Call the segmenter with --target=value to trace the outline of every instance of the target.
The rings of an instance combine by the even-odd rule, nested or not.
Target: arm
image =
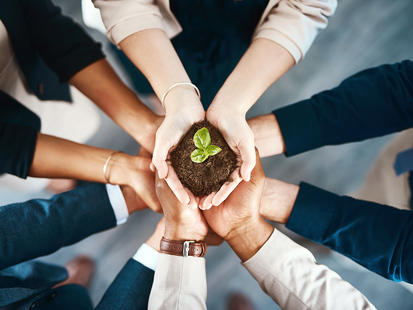
[[[250,273],[257,281],[265,292],[283,309],[376,309],[365,296],[355,289],[352,285],[345,281],[336,273],[325,266],[318,264],[311,252],[297,244],[275,229],[265,243],[259,241],[256,233],[261,230],[257,224],[254,229],[250,230],[242,235],[233,238],[229,243],[234,251],[241,259],[249,257],[243,264]],[[248,253],[255,253],[251,257]]]
[[[272,8],[268,7],[264,13],[264,17],[258,27],[250,46],[217,94],[207,112],[207,119],[221,131],[230,147],[239,155],[241,162],[240,168],[231,176],[232,182],[228,182],[215,194],[211,194],[201,205],[205,209],[211,206],[205,203],[211,201],[215,207],[224,201],[241,180],[249,181],[250,174],[255,164],[254,143],[254,135],[245,120],[245,114],[264,92],[296,63],[304,54],[308,50],[319,30],[327,26],[327,17],[334,13],[336,5],[336,0],[322,1],[303,1],[287,0],[278,2]]]
[[[77,72],[70,78],[69,82],[78,89],[92,101],[116,123],[128,133],[146,149],[152,153],[154,148],[155,138],[155,134],[162,121],[161,117],[157,116],[147,107],[142,103],[135,93],[130,90],[121,80],[110,65],[105,59],[101,59]]]
[[[274,140],[276,144],[283,140],[285,145],[285,151],[287,156],[293,155],[323,146],[359,141],[370,138],[392,133],[413,127],[413,105],[411,101],[413,94],[413,62],[409,61],[391,65],[385,65],[363,71],[352,76],[343,81],[339,86],[331,90],[322,92],[306,100],[278,109],[273,112],[275,116],[274,120],[280,129],[280,134]]]
[[[186,131],[190,128],[193,123],[204,119],[204,111],[196,92],[190,87],[176,87],[168,95],[164,103],[165,113],[165,118],[156,133],[156,138],[152,161],[158,171],[159,177],[166,178],[178,199],[183,203],[187,204],[191,201],[196,201],[184,189],[178,178],[174,174],[172,167],[167,165],[166,160],[170,149],[175,146]],[[150,83],[158,97],[161,98],[165,91],[173,84],[179,82],[191,82],[170,41],[164,32],[159,29],[150,29],[134,33],[119,43],[121,48],[146,77]]]
[[[400,281],[413,282],[413,254],[410,250],[413,246],[413,236],[411,229],[413,222],[413,212],[401,210],[371,202],[360,200],[345,196],[340,196],[301,182],[300,187],[272,179],[267,179],[266,183],[268,187],[262,198],[261,212],[266,218],[287,224],[288,228],[314,241],[325,245],[347,256],[370,270],[394,281]]]
[[[157,265],[152,290],[150,295],[148,309],[206,309],[206,303],[207,287],[206,282],[205,259],[202,257],[195,257],[191,256],[185,257],[161,253]],[[156,183],[157,194],[163,208],[165,219],[165,230],[163,236],[169,240],[180,241],[197,241],[204,240],[208,232],[208,227],[200,211],[197,207],[191,208],[182,205],[174,196],[166,182],[157,178]]]
[[[98,310],[110,310],[115,308],[120,310],[139,309],[145,310],[148,309],[148,301],[152,286],[154,276],[154,272],[156,268],[160,250],[159,247],[160,241],[164,232],[164,222],[162,219],[158,224],[154,232],[145,243],[141,246],[133,257],[125,265],[107,290],[96,308]]]
[[[94,184],[88,184],[68,192],[54,196],[50,199],[36,199],[25,202],[2,206],[0,210],[0,229],[1,233],[0,252],[0,270],[24,261],[52,253],[63,247],[77,242],[95,233],[114,227],[116,223],[115,215],[110,203],[104,185]]]
[[[68,81],[88,97],[121,127],[126,131],[148,150],[152,151],[154,146],[154,135],[161,120],[152,113],[120,79],[105,59],[99,44],[94,41],[84,32],[82,28],[71,19],[61,14],[61,9],[52,4],[50,0],[33,1],[25,0],[22,6],[28,22],[31,39],[41,56],[50,68],[55,71],[62,81]]]
[[[296,244],[276,230],[259,214],[262,194],[265,193],[265,175],[257,153],[256,152],[257,164],[252,173],[251,182],[242,182],[220,206],[203,212],[206,219],[211,228],[219,235],[225,239],[263,289],[283,309],[375,309],[365,297],[336,274],[324,266],[318,265],[310,252]]]

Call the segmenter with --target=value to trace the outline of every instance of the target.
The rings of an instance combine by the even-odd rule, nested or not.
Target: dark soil
[[[184,186],[188,188],[196,197],[203,197],[213,192],[217,192],[225,182],[229,180],[231,174],[237,166],[237,156],[228,145],[219,130],[206,121],[201,121],[193,125],[183,137],[175,149],[171,152],[170,157],[171,163],[176,172],[178,177]],[[211,144],[221,147],[222,151],[213,156],[209,156],[203,163],[196,163],[192,161],[190,155],[196,148],[193,141],[193,137],[196,131],[203,127],[206,127],[209,131],[211,138]]]

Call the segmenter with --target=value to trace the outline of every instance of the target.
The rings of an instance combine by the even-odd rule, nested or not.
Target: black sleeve
[[[30,169],[32,162],[38,133],[41,125],[39,117],[4,92],[0,91],[0,174],[7,173],[15,175],[22,178],[26,178]]]
[[[352,76],[343,81],[338,87],[315,95],[309,99],[278,109],[273,112],[279,122],[286,146],[286,155],[290,156],[323,146],[353,142],[392,133],[413,127],[413,61],[404,61],[393,65],[384,65],[363,71]]]
[[[357,262],[372,271],[394,281],[405,281],[413,284],[413,212],[371,202],[352,198],[347,196],[340,196],[323,190],[308,184],[302,183],[293,209],[286,226],[295,232],[309,239],[327,246]]]
[[[104,57],[99,43],[95,42],[92,38],[88,36],[84,30],[70,18],[62,15],[60,8],[56,6],[49,0],[21,0],[25,18],[31,41],[45,62],[59,77],[61,81],[67,81],[75,74],[87,66]]]

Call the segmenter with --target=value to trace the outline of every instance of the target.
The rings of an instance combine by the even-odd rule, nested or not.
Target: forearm
[[[104,58],[88,66],[74,75],[69,82],[77,88],[90,99],[112,119],[116,123],[133,137],[148,150],[152,151],[154,140],[154,134],[160,121],[154,113],[140,101],[136,94],[129,89],[120,79],[108,62]]]
[[[363,71],[346,79],[337,87],[331,90],[322,92],[309,99],[278,109],[274,111],[277,120],[286,146],[286,155],[293,155],[323,146],[358,141],[399,131],[413,127],[413,105],[411,101],[413,94],[413,62],[405,61],[405,62],[393,65],[386,65]]]
[[[157,29],[142,30],[130,36],[120,42],[120,46],[125,53],[135,65],[145,76],[148,80],[157,96],[161,98],[164,92],[173,84],[179,82],[191,82],[172,44],[164,31]],[[176,91],[169,93],[167,102],[172,101],[175,96]],[[192,93],[194,91],[189,88]]]
[[[245,114],[249,109],[267,89],[267,88],[277,80],[294,65],[295,61],[288,51],[276,43],[266,39],[259,38],[253,41],[250,46],[226,81],[219,91],[214,99],[213,106],[225,105],[231,103],[231,110]]]
[[[302,183],[287,224],[288,228],[314,241],[325,245],[349,257],[369,269],[387,278],[397,281],[413,282],[413,253],[411,249],[413,245],[413,234],[411,230],[413,226],[413,215],[411,211],[401,210],[367,201],[359,200],[350,197],[336,195],[307,184]]]
[[[93,182],[107,183],[106,182],[103,172],[104,165],[108,157],[114,151],[76,143],[71,141],[43,134],[38,134],[33,160],[32,164],[29,171],[29,175],[33,177],[58,178],[67,178]],[[107,170],[107,177],[112,184],[123,185],[129,185],[130,172],[138,168],[134,166],[135,157],[121,153],[117,153],[113,155]]]
[[[342,279],[336,273],[324,266],[317,263],[313,255],[308,250],[294,242],[286,236],[275,229],[270,237],[255,255],[245,262],[243,264],[251,274],[257,281],[263,290],[283,309],[330,309],[333,305],[335,309],[375,309],[373,305],[359,292],[347,282]]]

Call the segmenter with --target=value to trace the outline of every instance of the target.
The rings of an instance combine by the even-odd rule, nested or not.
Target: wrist
[[[170,91],[164,101],[164,108],[167,114],[173,112],[182,112],[182,108],[199,109],[200,106],[203,110],[202,105],[200,99],[195,90],[191,87],[176,87]]]
[[[259,151],[261,157],[264,157],[276,155],[283,153],[285,153],[285,144],[279,124],[274,114],[270,113],[265,115],[259,116],[252,118],[247,121],[254,135],[255,144]]]
[[[191,240],[196,241],[200,241],[204,240],[206,235],[204,233],[201,229],[197,229],[199,225],[181,223],[177,222],[173,222],[167,219],[166,220],[164,237],[170,240],[184,241]]]
[[[270,178],[266,178],[263,193],[261,197],[260,214],[264,217],[272,221],[282,223],[284,224],[288,222],[289,218],[294,207],[295,202],[299,191],[299,186],[294,184],[290,184],[285,182]]]
[[[121,152],[113,154],[109,163],[108,164],[108,176],[107,181],[112,184],[117,185],[131,185],[133,178],[133,173],[136,169],[135,161],[135,157]]]
[[[271,235],[273,231],[273,227],[268,223],[267,223],[263,217],[259,217],[254,220],[246,223],[243,226],[239,227],[235,230],[231,231],[225,239],[237,255],[238,255],[242,262],[245,262],[258,252],[259,250],[265,243]]]

